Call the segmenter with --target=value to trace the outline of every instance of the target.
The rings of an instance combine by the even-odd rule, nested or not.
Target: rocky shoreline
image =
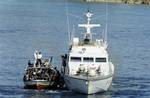
[[[144,4],[149,5],[150,4],[150,0],[83,0],[81,1],[90,2],[107,2],[116,3],[120,3],[133,4]]]

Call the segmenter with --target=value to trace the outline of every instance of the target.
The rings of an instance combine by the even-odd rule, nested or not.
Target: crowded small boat
[[[52,65],[52,56],[51,59],[43,59],[42,57],[42,53],[37,51],[34,54],[35,59],[33,63],[29,60],[28,63],[27,68],[26,66],[25,73],[23,79],[25,86],[25,88],[30,88],[42,90],[40,89],[53,89],[62,88],[64,84],[63,83],[63,79],[61,79],[60,74],[56,67]]]

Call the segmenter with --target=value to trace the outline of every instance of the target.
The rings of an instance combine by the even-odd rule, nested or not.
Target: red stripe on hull
[[[44,85],[37,84],[37,90],[42,90],[46,88],[46,86]]]

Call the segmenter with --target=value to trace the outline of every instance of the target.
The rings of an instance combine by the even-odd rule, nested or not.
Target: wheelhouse
[[[72,56],[69,58],[69,62],[73,62],[82,63],[80,62],[85,63],[83,62],[88,63],[106,63],[107,62],[107,58],[105,57],[80,57],[76,56]]]

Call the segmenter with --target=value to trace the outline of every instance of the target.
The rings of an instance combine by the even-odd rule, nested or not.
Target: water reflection
[[[142,96],[142,98],[144,97],[149,98],[148,96],[150,95],[150,83],[149,85],[150,78],[145,78],[141,77],[137,78],[133,77],[117,77],[119,78],[115,79],[110,90],[104,93],[99,93],[91,95],[87,95],[76,93],[70,91],[58,90],[54,91],[54,90],[41,91],[33,90],[24,90],[23,98],[114,98],[118,97],[119,98],[123,98],[121,97],[126,98],[128,96],[132,97],[134,96],[139,97],[137,96]],[[13,92],[17,92],[19,93],[15,94],[18,95],[23,92],[19,92],[20,91],[22,90],[17,90]],[[12,91],[10,89],[8,90]],[[10,92],[10,93],[11,94],[12,92]]]
[[[111,95],[108,94],[108,95],[104,93],[100,93],[91,95],[87,95],[74,93],[75,94],[65,94],[61,95],[61,98],[71,98],[69,97],[74,98],[111,98]]]
[[[24,94],[26,95],[22,97],[25,98],[111,98],[111,94],[107,93],[109,92],[105,93],[100,93],[91,95],[87,95],[76,93],[75,93],[68,91],[29,91],[28,94]]]

